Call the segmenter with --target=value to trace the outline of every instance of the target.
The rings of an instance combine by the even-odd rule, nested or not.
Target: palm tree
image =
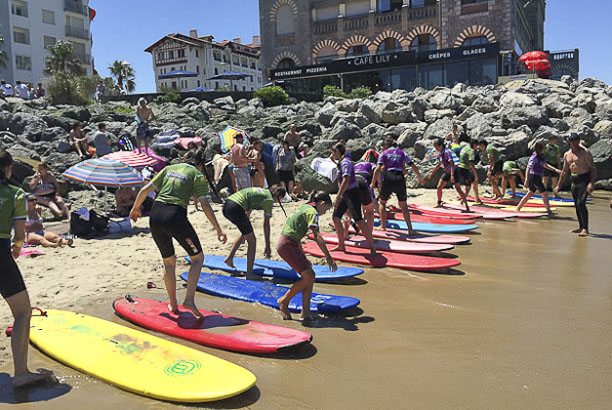
[[[7,67],[7,63],[8,57],[5,51],[0,50],[0,67],[4,67],[5,68]],[[0,33],[0,45],[1,47],[4,42],[4,39],[2,35]]]
[[[72,44],[68,42],[58,41],[55,45],[48,47],[48,50],[51,55],[45,59],[46,61],[45,73],[49,75],[60,73],[83,74],[84,72],[81,61],[73,56],[73,49]]]
[[[125,90],[128,92],[133,92],[135,89],[135,72],[128,61],[123,61],[115,60],[108,68],[111,74],[115,79],[120,88]]]

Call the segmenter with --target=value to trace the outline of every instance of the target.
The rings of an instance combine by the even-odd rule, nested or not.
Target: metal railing
[[[551,52],[550,55],[554,61],[561,60],[573,60],[575,57],[575,50],[567,50],[569,51]]]
[[[89,40],[89,31],[84,29],[68,25],[67,27],[66,25],[66,35],[68,36],[82,39]]]
[[[401,10],[392,12],[388,12],[376,15],[376,25],[392,25],[401,24],[402,20],[402,14]]]
[[[65,0],[64,3],[64,11],[68,11],[84,15],[88,16],[87,15],[89,14],[89,7],[83,4],[79,1],[69,0]]]
[[[314,33],[317,34],[324,34],[337,32],[338,28],[337,19],[332,21],[320,22],[316,22],[314,25]]]
[[[344,22],[344,30],[357,30],[364,29],[368,28],[369,23],[369,19],[367,15],[363,16],[345,17]]]

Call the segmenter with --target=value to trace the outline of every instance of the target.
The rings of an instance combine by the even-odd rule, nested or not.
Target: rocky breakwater
[[[308,156],[297,163],[298,175],[307,190],[322,189],[332,192],[338,187],[309,168],[313,157],[327,156],[332,145],[341,140],[345,141],[353,159],[357,159],[369,148],[379,148],[385,137],[392,137],[414,158],[423,173],[429,173],[434,165],[423,160],[435,137],[446,137],[454,123],[471,138],[485,139],[500,149],[506,160],[517,160],[524,165],[537,141],[546,141],[550,135],[556,135],[563,150],[567,149],[566,138],[572,132],[578,133],[593,153],[598,171],[597,189],[612,189],[612,88],[599,80],[587,79],[577,82],[565,76],[562,81],[542,80],[518,81],[496,86],[470,87],[460,84],[452,88],[439,87],[433,90],[417,89],[410,91],[380,92],[366,99],[346,99],[331,97],[320,103],[290,101],[287,105],[266,108],[259,99],[233,101],[231,97],[220,98],[211,103],[191,97],[179,103],[152,104],[157,119],[150,127],[154,134],[174,129],[183,137],[201,136],[209,160],[220,151],[219,132],[229,125],[243,129],[251,136],[260,138],[275,144],[294,123],[304,140],[311,148]],[[74,122],[81,122],[90,139],[99,122],[105,122],[113,144],[123,135],[136,136],[136,125],[133,110],[127,103],[115,102],[85,107],[49,105],[45,100],[26,101],[14,98],[0,99],[0,144],[8,148],[15,158],[23,159],[23,183],[27,185],[28,162],[45,161],[57,175],[80,161],[77,155],[58,153],[56,149],[58,142],[66,139]],[[174,148],[159,152],[171,162],[178,161],[179,149]],[[408,186],[415,187],[419,184],[409,172]],[[431,179],[426,186],[433,187],[437,181]],[[75,184],[70,190],[83,189]],[[484,169],[478,166],[484,178]]]

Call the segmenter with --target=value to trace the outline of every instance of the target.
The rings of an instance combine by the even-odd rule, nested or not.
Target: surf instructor
[[[202,172],[204,164],[204,151],[200,151],[188,153],[185,159],[186,163],[173,165],[166,167],[154,177],[152,181],[141,189],[131,210],[130,217],[134,221],[141,217],[140,207],[151,191],[157,191],[157,196],[151,211],[150,222],[152,236],[162,256],[165,270],[164,279],[170,302],[168,307],[170,312],[178,314],[178,307],[176,297],[176,258],[172,238],[176,239],[189,255],[192,261],[188,276],[187,290],[183,305],[194,313],[198,317],[203,317],[195,305],[195,293],[204,258],[200,241],[193,227],[187,217],[187,207],[192,195],[198,199],[208,219],[216,231],[219,241],[226,243],[227,237],[222,230],[208,201],[209,195],[209,187]]]

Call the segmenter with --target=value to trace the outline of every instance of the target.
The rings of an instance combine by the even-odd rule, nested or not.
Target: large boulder
[[[328,137],[333,140],[348,140],[362,137],[361,136],[361,131],[359,127],[354,124],[348,122],[344,120],[339,120],[336,124],[328,133]]]
[[[594,131],[598,134],[601,139],[605,139],[612,140],[612,121],[608,120],[603,120],[601,121],[600,121],[594,126],[593,131]]]
[[[597,179],[608,179],[612,178],[612,145],[609,141],[605,140],[601,140],[589,147],[589,149],[593,156],[594,163],[597,170]]]
[[[425,112],[433,108],[426,98],[422,96],[418,96],[413,100],[412,104],[413,112],[419,121],[424,121]]]
[[[499,107],[495,100],[489,95],[484,96],[476,99],[470,106],[472,109],[481,113],[489,113],[497,111]]]
[[[304,189],[305,190],[310,192],[315,191],[323,191],[331,194],[337,192],[338,188],[338,184],[337,181],[331,181],[327,178],[317,173],[311,169],[310,165],[312,161],[313,157],[307,157],[297,162],[296,167],[297,173],[296,178],[300,180]]]
[[[19,136],[20,135],[26,138],[30,141],[39,141],[46,128],[46,124],[42,119],[35,115],[26,113],[18,113],[13,116],[9,125],[9,130],[13,133]]]
[[[337,111],[341,111],[351,113],[357,112],[359,108],[360,104],[360,100],[358,99],[345,99],[335,103],[334,106]]]
[[[444,138],[450,133],[452,129],[453,121],[451,118],[446,117],[436,121],[427,127],[423,137],[427,139],[440,138]]]
[[[597,108],[597,104],[595,99],[592,94],[583,93],[578,95],[574,98],[573,102],[576,107],[581,108],[585,110],[590,113],[594,113],[596,108]]]
[[[429,109],[431,110],[427,110],[424,114],[424,119],[426,123],[432,123],[439,119],[447,117],[451,118],[453,117],[455,112],[453,110],[449,109],[444,109],[440,110],[436,109]]]
[[[608,120],[612,121],[612,100],[607,100],[609,101],[604,101],[601,103],[597,104],[596,113],[598,117],[602,120]]]
[[[388,124],[396,125],[402,123],[409,122],[413,121],[412,109],[410,105],[398,105],[393,103],[389,103],[382,112],[382,121]]]
[[[540,106],[533,106],[529,107],[514,107],[502,108],[499,113],[503,126],[507,128],[516,128],[524,124],[533,127],[546,124],[548,121],[548,117],[545,108]]]
[[[493,134],[493,129],[489,120],[484,114],[479,113],[469,118],[466,122],[467,134],[471,139],[480,140],[490,138]]]
[[[408,148],[412,148],[415,144],[418,139],[422,138],[427,128],[427,124],[424,122],[415,122],[417,123],[405,124],[406,128],[399,137],[397,141],[399,147],[403,149]]]
[[[45,129],[40,138],[40,141],[57,142],[63,140],[67,140],[69,135],[63,128],[59,127],[50,127]]]
[[[63,153],[52,151],[46,156],[42,158],[42,161],[48,164],[54,174],[58,176],[69,168],[77,164],[83,160],[75,152]]]
[[[200,104],[200,100],[196,97],[188,97],[181,102],[180,105],[184,107],[190,104],[194,104],[198,105]]]
[[[333,104],[327,104],[321,108],[315,115],[315,119],[322,125],[326,127],[331,127],[331,122],[336,112]]]
[[[542,99],[542,104],[546,109],[547,115],[551,118],[563,118],[570,115],[574,107],[565,99],[557,95],[551,95]]]
[[[449,109],[455,111],[459,110],[462,102],[458,96],[453,95],[450,89],[446,88],[439,87],[431,91],[426,94],[425,97],[430,105],[435,109],[444,110]]]
[[[523,131],[518,131],[518,130],[505,137],[494,137],[489,140],[498,147],[502,155],[506,159],[516,159],[526,155],[529,153],[528,143],[530,139],[528,134]]]
[[[508,92],[503,95],[500,100],[500,105],[503,107],[529,107],[535,105],[535,101],[527,95],[521,93],[515,92]]]
[[[383,121],[382,114],[383,116],[383,111],[387,105],[387,103],[368,99],[362,101],[359,109],[359,113],[363,115],[367,118],[374,123],[382,123]]]
[[[233,99],[230,95],[225,97],[218,98],[213,101],[213,102],[216,107],[227,111],[235,111],[236,107]]]
[[[80,122],[84,122],[89,121],[91,117],[91,113],[87,108],[79,106],[73,106],[66,108],[61,111],[61,116],[75,120]]]
[[[9,126],[12,119],[12,115],[10,112],[6,111],[0,111],[0,131],[3,131],[9,129]]]

